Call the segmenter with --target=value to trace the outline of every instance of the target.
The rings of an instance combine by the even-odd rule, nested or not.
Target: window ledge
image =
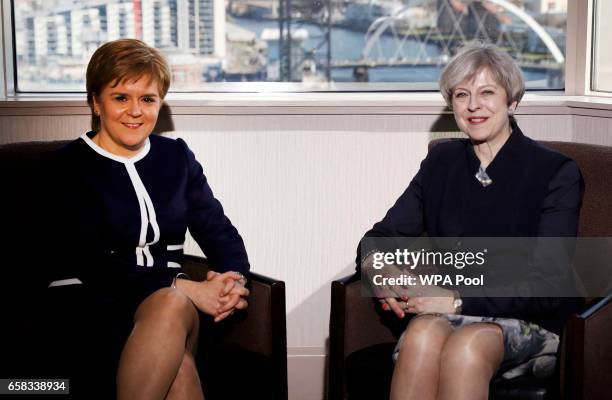
[[[360,93],[171,93],[165,99],[173,114],[237,114],[241,115],[270,114],[356,114],[433,114],[450,113],[440,93],[409,93],[403,92],[381,93],[364,92]],[[568,96],[554,92],[526,93],[516,114],[569,114],[606,116],[612,118],[612,97],[584,96]],[[57,115],[61,114],[80,115],[90,113],[83,94],[25,94],[0,99],[0,115]]]

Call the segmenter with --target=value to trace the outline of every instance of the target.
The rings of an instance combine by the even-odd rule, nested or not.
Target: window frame
[[[2,60],[0,64],[0,93],[3,97],[14,96],[15,94],[15,89],[14,84],[16,79],[14,64],[15,60],[14,53],[12,18],[12,0],[1,0],[0,7],[0,22],[2,26],[0,30],[0,42],[2,46],[2,50],[1,54]]]
[[[601,3],[601,0],[590,0],[592,3],[591,10],[592,8],[592,14],[590,18],[591,24],[590,31],[592,36],[591,51],[590,68],[591,74],[589,78],[588,94],[600,94],[603,96],[612,96],[612,90],[598,90],[594,89],[595,85],[595,77],[596,61],[598,61],[596,54],[595,42],[601,39],[596,33],[597,24],[596,20],[597,16],[595,11],[597,5]]]
[[[593,0],[578,0],[572,1],[568,1],[566,44],[566,74],[565,81],[566,85],[565,94],[583,96],[592,95],[596,95],[599,93],[591,91],[592,46],[593,8]]]
[[[594,96],[611,97],[612,93],[594,91],[591,87],[591,80],[593,56],[592,42],[593,30],[593,0],[568,0],[566,45],[565,95],[572,96]],[[237,83],[229,82],[227,83],[211,83],[211,90],[222,85],[224,90],[201,91],[192,93],[222,94],[227,93],[251,93],[268,94],[278,100],[286,99],[292,103],[299,99],[294,95],[316,92],[326,96],[332,96],[338,93],[348,92],[379,93],[382,98],[387,91],[383,92],[380,88],[364,89],[351,84],[330,83],[312,86],[279,82],[253,82]],[[55,98],[67,95],[80,96],[82,92],[42,93],[38,92],[16,93],[16,73],[14,47],[15,46],[12,23],[13,19],[13,0],[0,0],[1,23],[0,36],[2,62],[0,64],[0,95],[3,99],[40,97]],[[393,84],[394,88],[391,93],[403,92],[409,97],[411,93],[432,93],[424,88],[409,91],[401,86],[411,85]],[[189,94],[174,93],[172,97],[189,98]],[[561,91],[550,91],[550,93],[558,95]]]

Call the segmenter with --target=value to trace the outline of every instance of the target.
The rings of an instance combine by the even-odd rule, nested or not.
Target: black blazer
[[[584,184],[577,163],[564,155],[544,147],[524,135],[517,125],[513,124],[512,134],[486,170],[494,183],[484,188],[474,176],[480,164],[469,139],[454,140],[442,143],[432,148],[408,187],[380,222],[366,233],[364,237],[415,237],[425,234],[431,237],[553,237],[576,236]],[[463,314],[483,316],[517,318],[537,323],[559,334],[567,317],[577,307],[577,300],[570,298],[496,297],[463,297]],[[555,278],[543,275],[542,279]],[[361,258],[358,250],[358,266]]]

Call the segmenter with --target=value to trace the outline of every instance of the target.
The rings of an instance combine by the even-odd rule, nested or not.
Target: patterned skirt
[[[492,323],[497,325],[502,329],[504,341],[504,357],[496,377],[503,379],[511,379],[524,375],[532,375],[536,377],[543,378],[552,376],[555,370],[557,349],[559,345],[559,335],[550,332],[536,324],[515,319],[458,315],[452,314],[435,314],[449,321],[450,325],[454,329],[475,323]],[[393,360],[396,361],[406,332],[405,330],[393,351]]]

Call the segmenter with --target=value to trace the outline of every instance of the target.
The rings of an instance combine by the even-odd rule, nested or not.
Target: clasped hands
[[[455,308],[453,307],[454,297],[452,291],[433,285],[423,285],[415,274],[406,270],[400,268],[396,265],[386,265],[383,270],[374,270],[368,267],[366,270],[371,282],[373,274],[380,274],[385,278],[398,278],[403,277],[405,282],[411,275],[413,284],[409,285],[371,285],[375,296],[379,298],[383,311],[391,311],[395,313],[398,318],[404,318],[406,313],[413,314],[436,313],[455,313]]]
[[[250,294],[249,290],[245,287],[246,281],[245,277],[240,273],[232,271],[221,273],[213,271],[209,271],[205,281],[199,282],[184,280],[177,280],[176,287],[187,296],[200,311],[213,317],[216,323],[226,318],[237,310],[245,309],[249,306],[246,298]]]

